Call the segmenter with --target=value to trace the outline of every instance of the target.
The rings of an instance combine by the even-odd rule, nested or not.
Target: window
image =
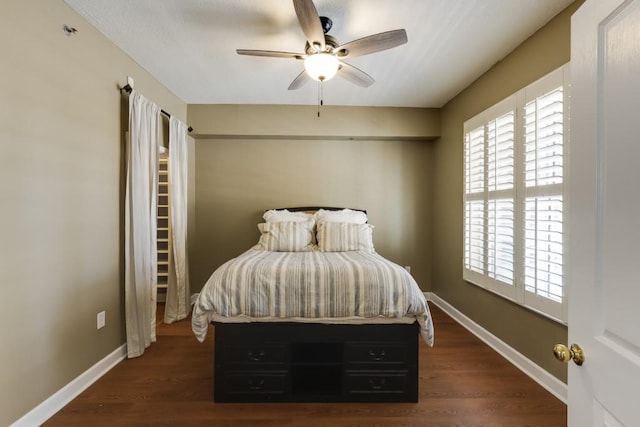
[[[466,280],[560,321],[566,321],[566,291],[563,278],[564,215],[563,196],[564,176],[563,172],[565,139],[569,137],[564,117],[568,109],[567,77],[569,68],[565,65],[464,123],[464,237],[463,276]]]

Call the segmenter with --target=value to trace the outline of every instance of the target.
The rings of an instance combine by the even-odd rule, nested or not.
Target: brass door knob
[[[585,359],[584,357],[584,353],[580,346],[576,344],[572,344],[570,348],[562,344],[555,344],[553,351],[554,355],[559,361],[567,363],[571,360],[573,360],[575,364],[579,366],[582,365]]]

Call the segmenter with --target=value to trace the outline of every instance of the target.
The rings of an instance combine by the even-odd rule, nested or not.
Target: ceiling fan
[[[365,55],[396,47],[407,42],[406,30],[401,29],[384,32],[361,38],[341,45],[336,38],[328,34],[333,22],[327,17],[319,16],[312,0],[293,0],[295,11],[300,25],[307,39],[305,46],[304,53],[297,53],[277,51],[237,49],[237,53],[241,55],[258,56],[304,60],[305,69],[295,78],[288,88],[290,90],[298,89],[312,79],[321,82],[326,81],[337,75],[361,87],[368,87],[376,81],[369,75],[356,67],[341,60]]]

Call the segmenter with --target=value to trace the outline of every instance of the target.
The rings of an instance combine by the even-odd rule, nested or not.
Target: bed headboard
[[[307,206],[305,207],[295,207],[275,208],[275,210],[281,210],[285,209],[291,212],[313,212],[317,211],[321,209],[327,210],[338,211],[346,208],[340,207],[314,206]],[[362,212],[366,214],[367,212],[366,210],[353,208],[349,208],[349,209]]]

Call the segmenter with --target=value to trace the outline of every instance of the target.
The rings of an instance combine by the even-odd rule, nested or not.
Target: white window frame
[[[568,295],[566,282],[567,214],[567,202],[564,189],[567,184],[567,163],[569,132],[569,63],[559,68],[468,120],[464,122],[463,189],[463,252],[462,261],[463,279],[559,322],[566,324]],[[558,302],[525,289],[525,201],[527,197],[547,195],[547,191],[554,195],[560,195],[563,199],[562,235],[563,259],[563,277],[562,302]],[[544,187],[527,188],[525,184],[525,106],[531,101],[550,92],[561,85],[563,89],[563,183]],[[467,180],[471,179],[467,174],[467,138],[470,133],[486,126],[491,121],[511,111],[515,112],[513,149],[514,161],[513,173],[515,182],[512,189],[488,191],[488,169],[485,164],[484,184],[481,191],[467,193]],[[467,246],[472,230],[478,236],[479,222],[471,223],[472,218],[467,218],[467,207],[473,200],[481,200],[485,203],[499,198],[513,199],[514,214],[513,223],[513,283],[489,277],[487,256],[490,251],[487,234],[489,230],[488,211],[485,210],[483,229],[484,233],[484,267],[481,272],[466,267],[472,255],[472,247]],[[488,156],[486,135],[485,137],[485,163]]]

